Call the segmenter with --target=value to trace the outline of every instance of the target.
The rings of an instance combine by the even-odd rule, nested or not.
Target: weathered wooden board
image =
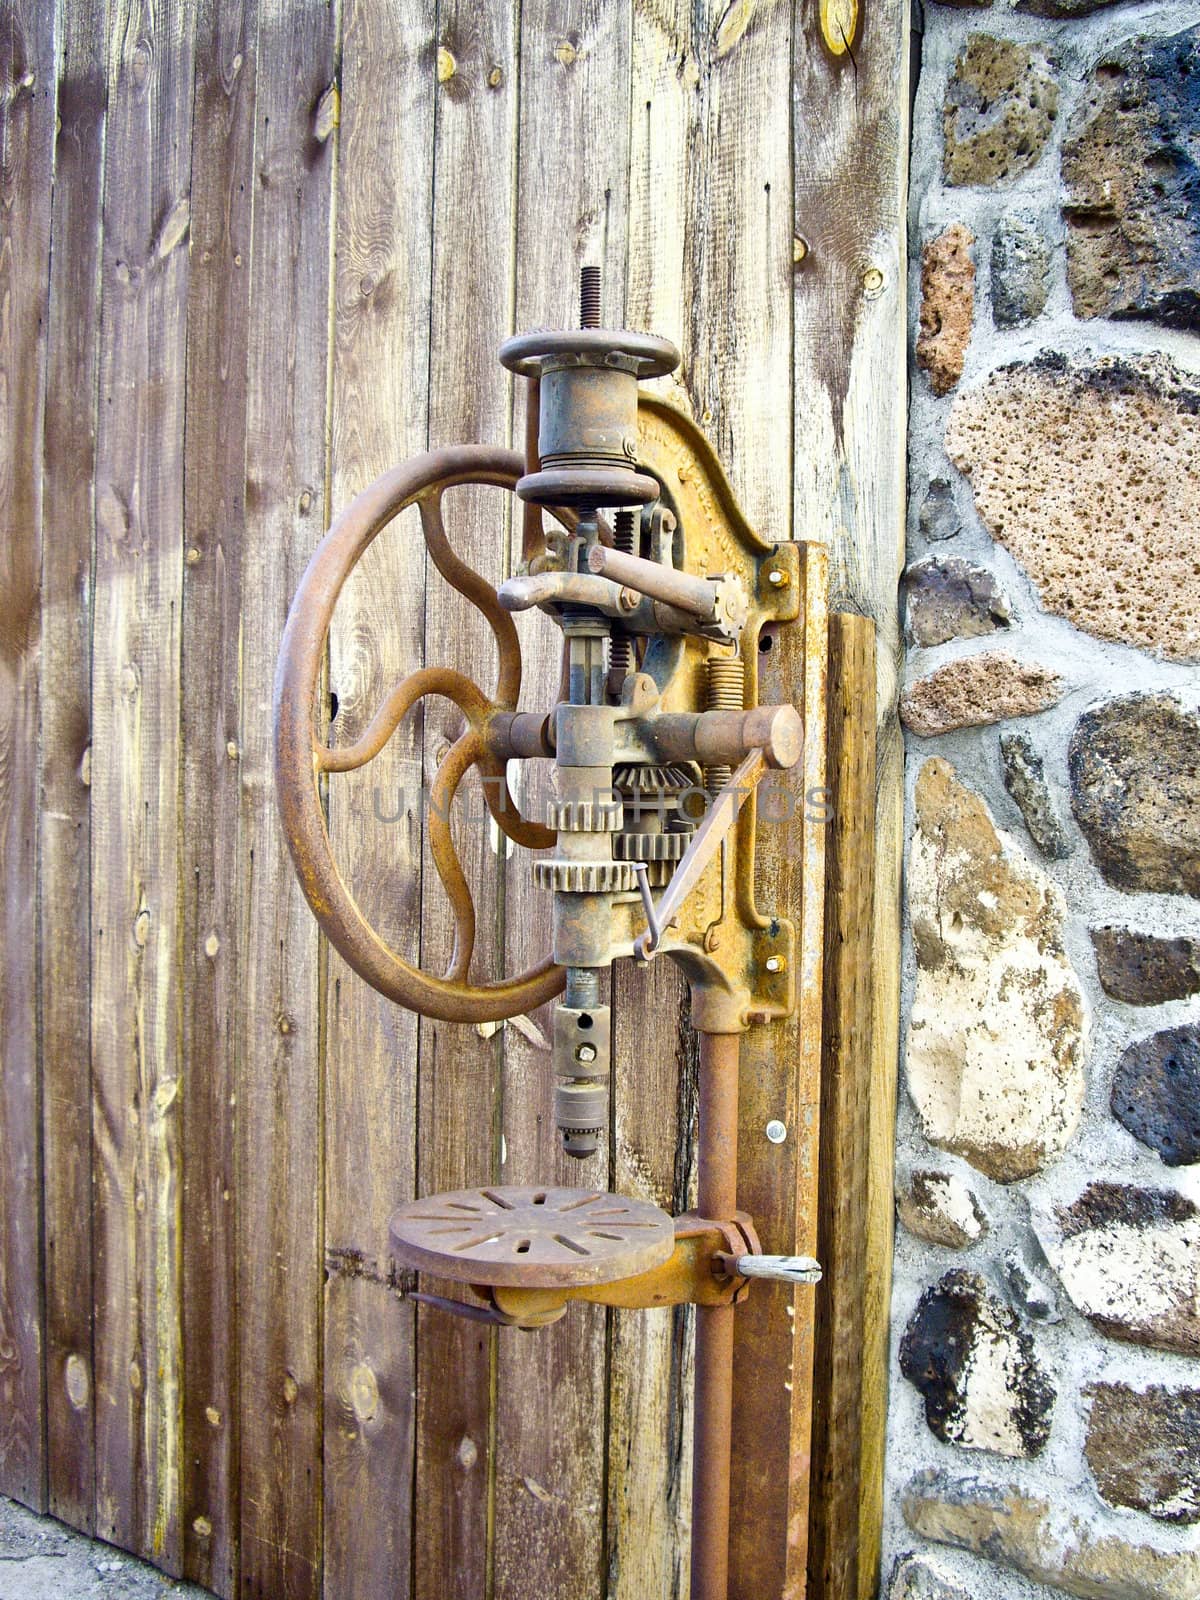
[[[41,1099],[38,1052],[38,853],[40,604],[42,535],[42,421],[46,359],[46,317],[50,239],[49,189],[53,167],[55,100],[53,13],[45,4],[9,2],[3,9],[0,51],[0,856],[5,892],[3,923],[4,969],[0,989],[0,1490],[40,1510],[46,1493],[43,1293],[41,1279],[42,1176]]]
[[[308,556],[327,523],[327,413],[333,148],[337,124],[336,15],[330,8],[272,0],[259,8],[247,388],[245,523],[242,556],[242,685],[239,732],[234,748],[242,782],[240,980],[237,1200],[240,1593],[278,1600],[303,1600],[320,1592],[322,1535],[322,1181],[321,1030],[316,928],[292,873],[274,805],[271,751],[271,703],[276,654],[290,600]]]
[[[179,775],[179,678],[183,555],[184,403],[194,16],[189,5],[167,6],[155,15],[133,3],[116,5],[111,14],[96,481],[95,595],[92,670],[92,1015],[95,1273],[96,1532],[177,1572],[180,1568],[180,1148]]]
[[[330,951],[325,986],[324,1592],[347,1597],[408,1596],[411,1565],[415,1363],[413,1306],[400,1303],[386,1230],[391,1210],[414,1192],[417,1112],[417,1019],[370,990]],[[429,68],[429,28],[410,5],[354,0],[344,8],[336,216],[336,279],[332,389],[330,502],[335,514],[383,471],[423,449],[426,441],[434,80]],[[330,778],[329,806],[333,847],[368,913],[394,947],[416,962],[420,952],[419,718],[409,718],[381,755],[359,772]],[[416,515],[409,512],[378,539],[345,591],[331,636],[330,695],[338,702],[332,737],[344,743],[361,733],[391,684],[423,663],[422,547]]]
[[[504,443],[508,435],[508,379],[496,359],[497,346],[510,330],[513,260],[498,244],[512,239],[518,88],[518,8],[508,0],[481,5],[467,2],[440,7],[434,61],[437,99],[429,368],[429,443],[434,448],[461,441]],[[423,1308],[419,1323],[416,1594],[426,1600],[441,1596],[451,1571],[466,1592],[486,1593],[489,1558],[489,1511],[494,1463],[492,1421],[495,1338],[482,1326]],[[422,1020],[419,1185],[422,1194],[497,1180],[501,1030]],[[485,818],[477,777],[468,774],[453,807],[453,833],[475,901],[477,924],[473,977],[484,982],[503,970],[503,842]],[[426,563],[424,632],[428,665],[457,667],[490,692],[496,679],[496,652],[485,620]],[[495,584],[505,576],[511,510],[501,490],[461,488],[444,499],[446,533],[457,555]],[[426,840],[421,926],[423,962],[432,970],[444,972],[452,955],[453,929],[448,902],[433,867]],[[428,793],[450,747],[465,728],[464,718],[449,702],[430,700],[425,705],[422,772]]]
[[[104,0],[61,8],[57,52],[58,86],[48,317],[44,524],[55,531],[42,548],[40,910],[44,1229],[46,1330],[48,1510],[90,1532],[94,1517],[94,1388],[92,1366],[92,1186],[90,1006],[90,853],[91,617],[101,225],[106,87],[107,6]]]
[[[239,842],[241,799],[237,754],[241,716],[241,607],[251,230],[257,18],[256,0],[205,0],[197,15],[190,233],[191,269],[187,323],[184,573],[180,726],[182,744],[181,939],[183,970],[182,1352],[184,1365],[182,1487],[184,1574],[227,1596],[236,1592],[239,1525],[236,1126],[239,1087],[240,901],[245,881]]]
[[[809,1570],[813,1592],[827,1600],[857,1600],[859,1559],[858,1510],[861,1488],[862,1355],[866,1304],[867,1169],[862,1157],[870,1138],[871,1045],[874,974],[872,965],[875,772],[875,627],[869,618],[837,612],[830,619],[827,789],[831,815],[827,844],[818,1253],[825,1274],[816,1297],[811,1539]]]
[[[795,525],[831,547],[833,609],[861,612],[875,620],[878,642],[875,969],[867,1251],[860,1521],[860,1592],[864,1600],[875,1592],[881,1524],[892,1212],[892,1133],[898,1047],[902,749],[895,708],[900,654],[897,590],[903,560],[906,376],[905,209],[907,158],[909,7],[900,0],[859,8],[857,33],[839,54],[822,37],[819,7],[799,11],[793,54],[795,270]]]
[[[542,1334],[498,1333],[408,1305],[386,1242],[387,1213],[404,1196],[493,1177],[609,1184],[682,1210],[690,1196],[696,1061],[682,980],[667,963],[614,981],[614,1116],[609,1148],[581,1167],[558,1154],[544,1014],[481,1030],[420,1021],[376,998],[320,945],[278,834],[270,767],[270,687],[287,603],[329,515],[385,467],[431,443],[512,441],[524,401],[494,359],[511,328],[575,321],[578,265],[603,263],[606,318],[675,337],[684,366],[660,387],[707,430],[760,532],[828,543],[836,604],[878,623],[880,698],[870,1143],[861,1293],[837,1313],[863,1335],[861,1457],[834,1427],[838,1518],[858,1493],[860,1593],[873,1587],[879,1525],[896,1010],[899,795],[894,700],[903,428],[903,181],[908,21],[898,0],[863,13],[850,53],[829,50],[813,13],[773,0],[491,0],[415,8],[394,0],[210,0],[150,8],[127,0],[7,1],[0,36],[0,233],[4,692],[0,725],[0,839],[7,876],[0,1151],[0,1486],[230,1595],[487,1595],[585,1600],[686,1593],[690,1505],[690,1316],[576,1309]],[[459,727],[455,711],[431,702],[360,777],[330,779],[330,826],[349,877],[392,942],[437,971],[449,954],[448,916],[421,827],[422,794]],[[459,665],[490,686],[494,651],[478,618],[429,571],[411,513],[382,539],[347,592],[329,656],[334,737],[361,726],[389,682],[423,662]],[[735,1474],[735,1565],[756,1594],[800,1595],[804,1584],[813,1296],[766,1291],[739,1322],[760,1392],[791,1415],[763,1486]],[[746,1042],[742,1195],[802,1248],[814,1242],[818,1027],[809,1008]],[[468,778],[455,831],[479,908],[477,975],[524,967],[543,953],[547,919],[525,855],[497,841]],[[811,992],[820,959],[820,832],[762,829],[763,897],[793,898]],[[516,564],[512,516],[499,491],[454,492],[445,505],[455,548],[494,582]],[[820,553],[808,553],[809,637],[763,661],[764,682],[819,721]],[[854,1575],[818,1492],[811,1589],[849,1597]],[[528,708],[558,679],[558,633],[538,614],[522,621]],[[789,1130],[786,1196],[762,1174],[762,1121],[783,1096]],[[813,735],[797,785],[818,783],[823,743]],[[546,773],[531,763],[520,798],[536,813]],[[742,1428],[763,1425],[752,1387],[738,1401]]]

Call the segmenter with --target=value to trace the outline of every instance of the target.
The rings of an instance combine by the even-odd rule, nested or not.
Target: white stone
[[[993,1178],[1006,1183],[1035,1174],[1065,1147],[1079,1123],[1083,1100],[1087,1024],[1082,990],[1061,941],[1066,908],[1058,889],[1009,837],[999,832],[982,800],[959,784],[949,764],[937,758],[924,764],[917,784],[917,823],[907,876],[918,971],[907,1045],[908,1086],[930,1141],[959,1154]]]

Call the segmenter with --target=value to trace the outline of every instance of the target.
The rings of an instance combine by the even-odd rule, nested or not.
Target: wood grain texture
[[[250,324],[248,341],[245,534],[242,558],[242,687],[238,741],[242,790],[241,1017],[237,1187],[241,1594],[278,1600],[305,1600],[320,1593],[322,1530],[322,1114],[317,930],[292,872],[275,810],[271,758],[271,703],[276,654],[290,599],[328,517],[326,489],[332,179],[336,104],[337,12],[323,4],[304,8],[276,0],[259,6]]]
[[[415,1356],[413,1306],[402,1304],[386,1231],[391,1210],[414,1193],[417,1071],[417,1018],[374,993],[330,951],[325,989],[325,1495],[324,1588],[347,1599],[409,1595],[412,1531]],[[425,447],[427,420],[429,288],[434,85],[428,24],[411,5],[354,0],[344,8],[337,194],[336,285],[331,418],[331,505],[338,512],[379,474]],[[353,887],[390,944],[414,962],[419,958],[420,899],[419,718],[410,718],[368,768],[329,781],[331,839]],[[422,664],[422,545],[416,513],[408,513],[380,537],[343,593],[331,634],[330,691],[338,706],[333,732],[340,743],[361,733],[391,684]]]
[[[190,232],[191,274],[188,303],[181,735],[182,770],[181,955],[184,970],[182,1215],[183,1361],[183,1564],[185,1575],[226,1596],[236,1594],[239,1537],[236,1125],[240,1065],[237,1026],[241,977],[238,934],[244,878],[239,840],[241,805],[237,750],[240,718],[242,534],[245,511],[245,448],[257,15],[255,0],[204,0],[197,13]]]
[[[814,10],[771,0],[446,0],[425,8],[394,0],[0,1],[0,452],[0,684],[0,841],[7,878],[0,1093],[0,1486],[231,1596],[480,1596],[482,1600],[630,1600],[687,1593],[690,1497],[691,1315],[577,1308],[539,1335],[495,1332],[406,1305],[385,1228],[398,1199],[484,1179],[596,1182],[683,1210],[692,1193],[695,1054],[682,979],[668,963],[614,975],[614,1102],[610,1148],[582,1166],[558,1154],[546,1013],[479,1030],[417,1019],[379,999],[322,947],[278,833],[270,765],[270,690],[283,617],[327,518],[374,476],[427,444],[511,440],[524,402],[494,358],[510,329],[575,322],[579,263],[604,263],[605,320],[667,333],[684,352],[681,372],[657,386],[701,422],[760,532],[827,544],[837,606],[875,619],[880,648],[868,1171],[851,1151],[864,1083],[831,1076],[825,1118],[840,1330],[813,1378],[813,1292],[756,1291],[740,1314],[734,1596],[835,1595],[874,1593],[881,1515],[898,985],[900,744],[894,716],[904,437],[903,239],[908,14],[898,0],[862,12],[852,55],[829,53]],[[804,819],[761,829],[760,899],[798,922],[804,1002],[795,1020],[748,1032],[743,1067],[743,1195],[779,1248],[814,1249],[823,830]],[[450,954],[446,903],[428,862],[419,798],[460,727],[455,710],[431,701],[362,775],[329,781],[334,844],[366,908],[396,946],[438,971]],[[428,660],[493,682],[494,650],[478,617],[431,572],[411,513],[382,538],[347,591],[329,655],[334,738],[349,738],[394,679]],[[454,828],[480,912],[475,977],[526,967],[545,952],[549,915],[525,854],[498,841],[468,777]],[[804,706],[810,737],[795,788],[821,786],[823,556],[805,549],[806,625],[763,660],[763,693]],[[511,508],[500,491],[454,491],[445,504],[451,543],[493,582],[516,564]],[[559,632],[539,613],[518,621],[526,653],[525,709],[546,702],[558,678]],[[831,995],[834,1054],[866,1028],[861,984]],[[808,1546],[808,1407],[823,1393],[812,1551]],[[539,811],[547,764],[528,762],[518,781],[526,810]],[[765,1150],[762,1124],[778,1113],[790,1126],[784,1161]]]
[[[622,326],[629,159],[627,101],[613,98],[628,80],[632,6],[624,0],[525,0],[521,12],[520,119],[516,190],[516,328],[577,325],[579,268],[586,262],[602,266],[603,323]],[[507,1329],[498,1337],[494,1541],[494,1593],[516,1600],[551,1594],[558,1600],[590,1600],[602,1590],[605,1559],[605,1424],[608,1315],[602,1308],[581,1305],[535,1338]],[[609,1151],[580,1162],[564,1155],[554,1124],[549,1046],[550,1012],[546,1007],[527,1029],[509,1025],[504,1030],[503,1122],[506,1182],[530,1181],[610,1188]],[[509,970],[530,964],[545,951],[549,934],[549,900],[532,885],[529,862],[514,855],[509,868],[504,909]],[[544,700],[557,682],[562,636],[537,616],[522,635],[530,706]],[[522,799],[532,814],[545,791],[528,782]]]
[[[872,965],[875,773],[875,659],[873,622],[860,616],[839,612],[830,618],[827,785],[832,816],[828,831],[823,1022],[818,1255],[825,1273],[816,1298],[811,1539],[809,1566],[811,1591],[825,1600],[858,1600],[858,1510],[861,1472],[862,1356],[865,1317],[868,1172],[862,1155],[869,1149],[871,1114]]]
[[[92,778],[92,1017],[95,1265],[96,1533],[177,1573],[180,1568],[180,969],[178,952],[180,627],[183,517],[183,429],[194,20],[190,8],[120,4],[111,13],[97,452]]]
[[[875,1592],[881,1529],[892,1213],[892,1131],[898,1054],[902,748],[895,708],[901,651],[897,594],[903,560],[906,378],[905,220],[908,128],[909,7],[898,0],[863,9],[854,50],[834,57],[824,45],[815,8],[797,8],[793,55],[795,255],[795,519],[797,528],[831,547],[832,607],[871,616],[878,632],[875,945],[875,1010],[872,1034],[872,1143],[870,1151],[863,1387],[868,1403],[863,1421],[860,1520],[860,1594],[864,1600]]]
[[[479,4],[453,1],[440,6],[434,59],[437,100],[429,365],[429,441],[433,448],[461,441],[504,443],[508,435],[509,381],[495,354],[510,327],[513,287],[512,248],[518,88],[517,7],[508,0]],[[485,1594],[488,1582],[495,1337],[480,1326],[431,1311],[420,1312],[418,1391],[419,1440],[415,1589],[430,1600],[444,1592],[446,1572],[454,1572],[466,1593]],[[469,1186],[500,1177],[498,1139],[502,1031],[424,1020],[421,1025],[419,1189],[423,1194]],[[454,835],[474,897],[478,922],[472,978],[484,982],[504,969],[503,906],[504,842],[483,815],[481,788],[469,774],[454,809]],[[490,693],[496,681],[496,652],[483,618],[426,563],[424,629],[428,664],[457,666]],[[447,535],[457,554],[494,584],[504,578],[512,507],[502,491],[457,489],[444,502]],[[421,932],[423,963],[441,973],[449,962],[453,941],[448,905],[425,842]],[[427,789],[465,723],[452,704],[428,700],[423,723],[422,768]]]
[[[89,1533],[94,1523],[94,1388],[92,1354],[92,1105],[90,1031],[90,857],[91,621],[100,297],[101,208],[104,172],[106,0],[62,8],[57,46],[58,91],[49,293],[43,520],[55,533],[42,548],[40,900],[43,1108],[48,1510]]]
[[[607,1500],[607,1593],[611,1600],[641,1600],[646,1595],[678,1600],[687,1595],[693,1402],[693,1310],[684,1307],[642,1312],[615,1312],[612,1323]],[[618,1193],[652,1201],[676,1216],[695,1200],[694,1140],[698,1085],[698,1044],[689,1022],[690,998],[686,982],[673,962],[660,960],[638,971],[628,962],[613,970],[614,1145],[613,1186]]]
[[[55,71],[52,10],[44,5],[8,0],[0,12],[0,853],[5,888],[3,934],[5,961],[0,989],[0,1491],[42,1510],[46,1494],[44,1358],[45,1337],[41,1269],[41,1088],[38,1045],[38,814],[42,508],[42,430],[46,369],[46,309],[50,240],[50,189],[54,159]]]

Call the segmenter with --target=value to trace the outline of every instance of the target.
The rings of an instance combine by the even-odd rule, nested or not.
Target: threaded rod
[[[598,265],[586,265],[581,268],[580,279],[580,324],[583,329],[599,328],[601,324],[601,271]]]
[[[744,710],[745,676],[744,663],[740,657],[710,657],[707,662],[707,709],[712,710],[736,710]],[[705,786],[710,793],[717,792],[732,780],[732,768],[726,764],[707,768],[705,772]]]

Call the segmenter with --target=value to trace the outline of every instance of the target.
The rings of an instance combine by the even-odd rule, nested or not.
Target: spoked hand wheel
[[[306,900],[333,945],[358,974],[390,999],[437,1019],[471,1022],[498,1020],[538,1007],[562,991],[565,973],[549,958],[514,978],[475,985],[468,980],[475,935],[475,907],[450,831],[449,808],[462,779],[472,767],[480,768],[487,805],[498,826],[516,843],[537,850],[554,845],[555,832],[520,815],[507,784],[504,754],[494,735],[498,715],[516,712],[522,672],[519,640],[510,614],[499,605],[495,589],[454,554],[443,525],[442,500],[446,490],[463,484],[488,485],[511,493],[526,467],[518,453],[465,444],[415,457],[378,479],[337,518],[312,557],[293,602],[283,638],[275,686],[275,778],[283,826]],[[447,972],[437,977],[413,965],[386,944],[361,911],[334,858],[320,791],[321,776],[359,769],[377,756],[408,711],[427,695],[450,699],[469,723],[439,766],[430,797],[428,821],[432,858],[449,898],[455,922],[455,943]],[[407,506],[417,505],[426,547],[441,576],[484,615],[497,645],[500,667],[491,697],[470,679],[449,668],[423,668],[392,686],[364,733],[353,744],[338,750],[325,743],[316,725],[316,696],[334,609],[347,579],[378,534]],[[576,522],[574,512],[555,512],[568,528]]]

